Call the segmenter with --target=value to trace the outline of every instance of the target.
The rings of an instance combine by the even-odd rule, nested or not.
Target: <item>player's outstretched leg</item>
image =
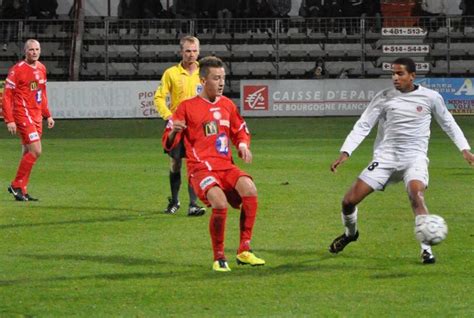
[[[345,233],[339,236],[333,241],[329,247],[329,251],[335,254],[340,252],[350,243],[357,240],[359,236],[359,233],[357,229],[357,219],[358,209],[356,206],[351,214],[346,214],[343,212],[341,212],[341,216],[342,222],[345,228]]]
[[[345,233],[334,239],[329,247],[329,251],[335,254],[340,252],[351,242],[357,241],[359,234],[357,225],[358,211],[357,205],[366,197],[374,191],[374,188],[361,179],[359,177],[345,195],[342,202],[342,209],[341,216],[342,222],[345,228]]]
[[[424,192],[426,188],[427,180],[422,181],[418,180],[412,180],[408,183],[407,190],[412,209],[415,215],[415,223],[417,223],[416,219],[420,216],[430,214],[424,200]],[[435,264],[436,260],[430,245],[424,243],[420,243],[421,251],[421,260],[423,264]]]

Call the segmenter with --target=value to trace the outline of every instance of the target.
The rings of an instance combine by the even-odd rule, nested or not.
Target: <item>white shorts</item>
[[[359,176],[359,178],[375,190],[383,190],[389,184],[404,181],[406,188],[411,180],[416,180],[421,181],[427,188],[429,180],[428,166],[430,160],[425,157],[421,157],[409,162],[402,163],[396,162],[379,161],[376,159],[369,164],[368,167],[363,170]]]

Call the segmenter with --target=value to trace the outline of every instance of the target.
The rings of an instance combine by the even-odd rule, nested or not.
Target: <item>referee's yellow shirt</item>
[[[180,63],[167,69],[162,76],[160,84],[155,93],[154,98],[154,104],[161,117],[166,120],[174,113],[178,106],[183,100],[191,98],[197,95],[201,92],[202,88],[199,77],[199,68],[191,75],[182,66]],[[170,95],[169,107],[168,108],[166,100],[168,95]]]

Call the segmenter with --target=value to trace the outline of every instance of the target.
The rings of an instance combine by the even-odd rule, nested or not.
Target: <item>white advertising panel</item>
[[[428,72],[430,69],[430,63],[424,62],[416,62],[416,71],[419,72]],[[391,63],[386,62],[382,63],[382,69],[385,71],[392,71],[392,63]]]
[[[159,117],[153,103],[154,93],[160,81],[99,81],[97,82],[48,82],[48,98],[49,106],[53,116],[58,119],[65,118],[140,118]]]
[[[410,45],[404,44],[399,44],[395,45],[382,45],[382,52],[385,54],[428,54],[430,51],[430,47],[429,45],[421,44],[414,44]]]
[[[247,80],[241,81],[241,112],[244,116],[251,117],[305,116],[347,116],[360,115],[377,92],[393,85],[390,79],[330,79],[326,80]]]
[[[390,28],[382,28],[381,32],[382,36],[398,36],[402,37],[413,36],[426,36],[428,32],[424,29],[417,27],[392,27]]]

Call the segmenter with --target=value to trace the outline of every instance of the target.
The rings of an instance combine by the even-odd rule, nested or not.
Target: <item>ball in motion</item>
[[[448,231],[447,223],[445,221],[441,216],[435,215],[429,214],[431,215],[420,215],[416,217],[415,234],[418,241],[425,244],[431,245],[435,245],[440,243],[446,238]]]

